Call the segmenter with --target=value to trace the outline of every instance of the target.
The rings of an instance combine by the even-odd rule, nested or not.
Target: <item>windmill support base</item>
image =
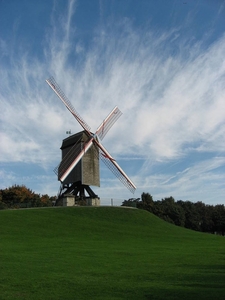
[[[56,206],[99,206],[100,204],[100,199],[88,185],[87,185],[82,184],[81,181],[69,184],[65,184],[61,183],[60,189],[58,195],[57,201],[56,202]],[[73,205],[71,204],[74,203]]]

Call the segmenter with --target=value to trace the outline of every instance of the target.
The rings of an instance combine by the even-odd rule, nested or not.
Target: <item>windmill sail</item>
[[[103,152],[100,152],[100,157],[103,162],[111,171],[133,194],[135,192],[136,188],[136,187],[131,181],[128,177],[123,171],[121,172],[122,169],[119,166],[115,161],[110,159],[105,156]],[[125,174],[126,176],[123,175]]]
[[[94,143],[97,144],[97,145],[100,150],[100,157],[101,159],[105,164],[118,179],[133,193],[135,192],[136,188],[136,187],[129,177],[126,174],[118,164],[115,160],[109,153],[98,141],[94,140]]]
[[[122,114],[118,107],[115,107],[112,111],[101,124],[98,128],[96,132],[96,133],[100,140],[104,140],[103,139],[109,130]]]
[[[85,131],[90,132],[90,128],[88,125],[81,117],[76,111],[71,103],[59,86],[53,77],[48,78],[46,81],[48,84],[53,90],[60,99],[80,124],[85,130]]]

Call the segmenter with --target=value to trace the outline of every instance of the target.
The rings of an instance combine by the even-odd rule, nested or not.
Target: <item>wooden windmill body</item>
[[[94,134],[90,131],[90,127],[86,123],[75,110],[72,105],[52,76],[46,81],[79,123],[83,127],[84,131],[75,134],[63,140],[61,148],[62,154],[62,159],[58,167],[54,170],[58,177],[58,179],[61,183],[58,199],[59,199],[66,195],[73,196],[76,198],[90,200],[91,198],[91,204],[99,198],[89,186],[100,186],[99,163],[99,157],[106,165],[123,184],[132,192],[134,192],[136,188],[134,184],[121,168],[115,160],[103,146],[100,142],[115,122],[122,114],[116,106],[98,128]],[[88,196],[86,196],[85,191],[87,192]]]
[[[96,186],[100,187],[99,160],[99,154],[96,148],[92,146],[84,155],[67,177],[64,181],[65,184],[69,184],[75,182],[81,182],[83,185]],[[83,148],[83,145],[88,141],[88,137],[85,131],[82,131],[67,138],[63,140],[61,148],[62,152],[62,161],[71,150],[74,145],[77,145],[80,152]]]
[[[83,200],[89,200],[94,199],[94,203],[99,202],[98,200],[99,198],[89,186],[96,186],[100,187],[100,178],[99,157],[99,153],[95,147],[91,146],[72,170],[66,178],[61,184],[60,191],[58,196],[60,199],[64,195],[70,194],[74,195],[76,199]],[[61,148],[62,160],[58,168],[58,179],[60,182],[60,175],[62,171],[63,173],[64,160],[70,152],[76,152],[80,153],[88,139],[88,134],[84,131],[83,131],[70,136],[63,140]],[[76,148],[76,151],[73,150]]]

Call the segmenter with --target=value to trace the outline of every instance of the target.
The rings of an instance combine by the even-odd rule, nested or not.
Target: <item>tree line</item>
[[[198,202],[194,203],[190,201],[183,201],[181,200],[177,201],[172,197],[168,197],[161,200],[154,201],[152,196],[148,193],[142,193],[141,198],[125,200],[123,201],[122,206],[128,206],[146,210],[154,214],[164,220],[173,224],[197,231],[220,234],[221,235],[225,235],[225,209],[224,205],[220,204],[214,206],[212,205],[207,205],[202,202]]]
[[[56,196],[50,197],[46,194],[42,195],[36,193],[31,190],[24,185],[14,185],[10,187],[5,189],[1,189],[0,192],[0,209],[19,208],[41,207],[47,207],[52,206],[55,200],[56,200]]]

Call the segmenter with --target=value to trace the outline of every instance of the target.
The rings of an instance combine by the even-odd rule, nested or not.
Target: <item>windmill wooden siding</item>
[[[65,179],[64,184],[68,184],[77,182],[81,182],[81,184],[86,185],[96,186],[100,186],[99,155],[98,150],[94,146],[90,146],[92,147],[87,151],[79,162],[71,172],[67,178]],[[80,152],[83,148],[83,144],[88,141],[89,137],[84,130],[67,138],[63,140],[61,148],[62,152],[62,160],[70,150],[75,144],[79,144]]]

